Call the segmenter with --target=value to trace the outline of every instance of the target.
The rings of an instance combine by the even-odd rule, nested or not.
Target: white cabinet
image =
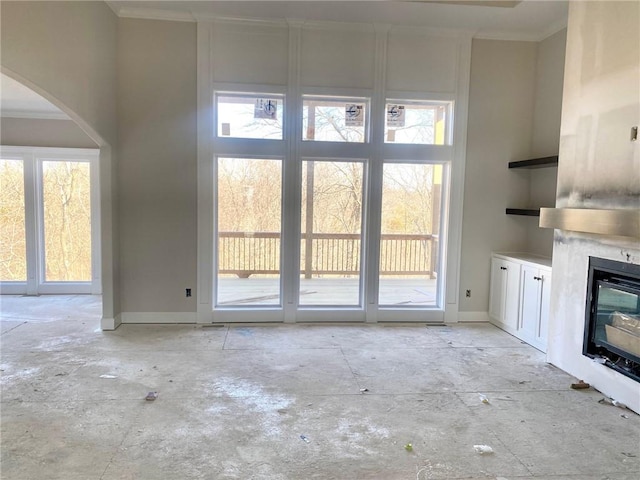
[[[546,351],[551,280],[550,259],[524,254],[493,254],[491,261],[491,275],[489,315],[492,323],[542,351]]]
[[[518,311],[519,307],[518,298],[519,294],[520,272],[521,267],[518,263],[502,258],[493,256],[491,263],[491,274],[489,315],[493,323],[494,323],[508,332],[515,335],[518,327]]]
[[[520,286],[521,290],[520,296],[519,323],[517,337],[546,353],[551,277],[551,269],[539,267],[529,264],[523,264],[521,270]]]

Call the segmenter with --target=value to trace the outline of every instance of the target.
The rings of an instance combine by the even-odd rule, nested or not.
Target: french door
[[[0,285],[3,294],[100,294],[99,216],[98,201],[98,150],[15,147],[2,147],[0,151],[0,189],[2,216],[0,223],[1,250]]]

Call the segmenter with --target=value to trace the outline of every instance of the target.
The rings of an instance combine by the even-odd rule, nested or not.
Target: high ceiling
[[[568,4],[567,0],[475,1],[420,0],[416,1],[384,0],[378,1],[209,1],[144,1],[115,0],[106,2],[121,16],[191,21],[213,17],[243,17],[273,19],[293,18],[320,21],[379,23],[410,26],[463,29],[472,31],[476,38],[489,38],[539,41],[566,26]]]
[[[294,18],[315,21],[326,21],[391,24],[408,26],[465,29],[473,32],[476,38],[489,38],[539,41],[566,26],[568,1],[562,0],[520,0],[465,1],[429,0],[403,1],[397,0],[363,1],[289,1],[124,1],[116,0],[107,2],[114,11],[121,16],[194,21],[199,18],[232,17],[275,19]],[[69,118],[52,104],[34,92],[8,77],[1,75],[0,92],[0,105],[2,117]]]

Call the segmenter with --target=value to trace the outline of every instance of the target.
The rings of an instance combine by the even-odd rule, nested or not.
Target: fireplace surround
[[[583,350],[583,354],[608,367],[639,382],[640,382],[640,265],[589,256],[589,263]]]

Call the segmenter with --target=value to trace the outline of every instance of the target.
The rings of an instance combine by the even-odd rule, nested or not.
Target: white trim
[[[120,316],[122,324],[193,324],[197,323],[198,316],[197,312],[122,312]]]
[[[27,288],[27,283],[23,281],[24,282],[13,281],[9,282],[8,280],[4,282],[0,282],[0,295],[25,295]]]
[[[71,120],[71,118],[65,113],[61,111],[60,112],[42,111],[28,111],[16,110],[2,109],[1,114],[1,118],[31,119],[61,120]]]
[[[116,330],[122,323],[120,314],[115,317],[116,318],[110,317],[102,317],[100,326],[101,330],[106,331]]]
[[[124,7],[115,2],[107,1],[107,4],[119,18],[130,18],[154,20],[176,21],[187,22],[195,22],[196,20],[193,14],[189,12],[171,10],[167,9],[148,8],[144,7]]]
[[[283,312],[282,308],[277,308],[271,309],[267,308],[263,309],[250,309],[246,308],[242,309],[216,309],[211,320],[204,322],[198,322],[202,323],[283,323]]]
[[[564,19],[552,24],[541,32],[535,32],[529,33],[509,31],[493,31],[489,30],[485,31],[479,30],[473,37],[474,39],[485,40],[511,41],[540,42],[560,31],[567,28],[567,18]]]
[[[402,309],[383,308],[385,307],[379,309],[377,316],[377,322],[398,323],[412,323],[414,322],[441,323],[445,322],[445,316],[443,311],[439,309],[414,309],[410,308]]]
[[[441,265],[446,265],[444,275],[445,286],[444,291],[446,296],[444,300],[445,318],[446,322],[456,322],[458,317],[458,299],[462,234],[463,206],[464,196],[466,153],[468,113],[471,60],[471,35],[459,39],[457,70],[456,99],[454,103],[453,119],[454,123],[453,134],[453,145],[454,155],[449,174],[451,179],[447,182],[443,182],[444,187],[448,186],[448,200],[444,218],[448,219],[448,228],[442,229],[444,237],[440,242],[441,246],[446,244],[445,255],[440,256]]]
[[[222,94],[235,94],[260,95],[264,94],[267,95],[274,94],[286,96],[287,92],[287,87],[282,85],[240,83],[218,82],[212,82],[213,91],[215,95]]]
[[[214,195],[213,188],[214,183],[213,156],[213,133],[215,128],[214,117],[211,113],[213,102],[213,70],[212,53],[211,45],[213,30],[213,24],[198,22],[197,27],[197,171],[197,281],[197,322],[202,323],[211,323],[213,319],[213,269],[214,265],[213,210]]]
[[[489,322],[490,320],[488,312],[484,311],[467,311],[463,312],[458,312],[458,322]]]

